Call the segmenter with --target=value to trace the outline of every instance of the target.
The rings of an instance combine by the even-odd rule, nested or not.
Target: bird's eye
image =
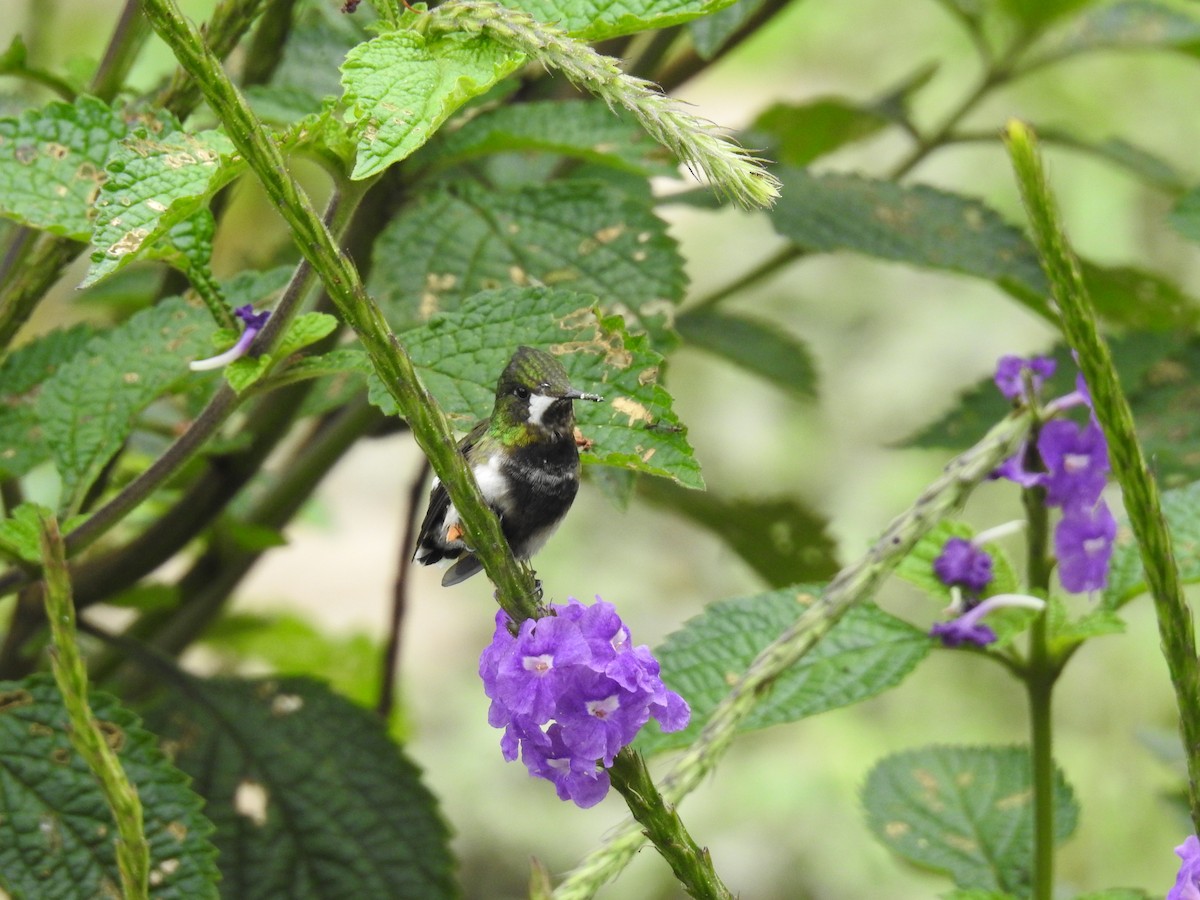
[[[530,396],[530,392],[529,388],[523,386],[519,386],[514,389],[513,393],[521,400],[527,400]]]

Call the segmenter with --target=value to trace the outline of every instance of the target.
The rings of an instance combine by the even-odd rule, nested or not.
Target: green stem
[[[732,900],[733,896],[716,873],[708,850],[697,845],[685,828],[673,805],[662,797],[651,778],[641,755],[627,747],[618,754],[609,770],[612,785],[622,794],[634,818],[670,866],[676,877],[690,896],[704,900]]]
[[[488,575],[498,587],[498,600],[514,619],[522,620],[538,613],[531,569],[515,562],[496,518],[484,501],[460,454],[446,418],[417,377],[410,357],[389,329],[379,308],[367,295],[357,269],[341,251],[288,168],[275,141],[255,116],[193,27],[182,14],[175,0],[145,0],[144,8],[154,28],[173,51],[178,61],[195,79],[212,109],[288,224],[297,247],[313,267],[344,320],[356,331],[382,380],[392,394],[422,448],[462,517],[464,527]]]
[[[676,804],[702,782],[730,745],[739,726],[769,692],[777,679],[811,650],[850,608],[865,599],[933,526],[964,501],[969,492],[1015,450],[1028,433],[1030,419],[1026,412],[1015,412],[994,427],[979,443],[949,462],[941,476],[922,493],[911,508],[896,518],[864,557],[839,572],[819,598],[799,597],[809,603],[807,610],[771,644],[764,648],[714,709],[696,741],[678,757],[672,768],[660,782],[665,800]],[[637,823],[628,823],[617,830],[604,845],[590,855],[555,892],[556,900],[581,900],[592,896],[599,887],[620,872],[636,853],[644,839]]]
[[[149,35],[149,28],[139,9],[140,0],[127,0],[125,4],[103,58],[91,82],[90,93],[107,102],[111,102],[119,93],[141,49]]]
[[[149,895],[149,847],[144,834],[142,806],[136,788],[132,785],[92,714],[87,697],[87,671],[76,640],[75,613],[63,542],[55,520],[47,514],[41,522],[41,547],[46,579],[45,604],[53,641],[52,670],[68,713],[70,741],[96,778],[117,825],[116,855],[125,900],[145,900]]]
[[[1189,780],[1189,802],[1194,827],[1200,832],[1200,673],[1190,608],[1186,602],[1159,493],[1136,436],[1132,414],[1112,362],[1108,346],[1099,336],[1095,313],[1047,183],[1032,131],[1014,120],[1006,130],[1010,156],[1033,231],[1033,235],[1058,306],[1064,338],[1076,353],[1093,400],[1093,411],[1105,434],[1114,474],[1121,487],[1125,507],[1138,547],[1155,607],[1162,648],[1175,692]]]

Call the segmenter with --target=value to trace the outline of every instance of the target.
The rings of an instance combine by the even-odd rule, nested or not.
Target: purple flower
[[[235,309],[235,314],[244,324],[244,330],[234,345],[217,356],[191,362],[188,367],[193,371],[202,371],[220,368],[245,355],[248,351],[255,338],[265,325],[270,315],[270,311],[255,313],[252,306],[248,304]]]
[[[1069,591],[1079,593],[1102,589],[1106,585],[1109,566],[1118,525],[1107,505],[1102,500],[1089,509],[1067,508],[1055,529],[1054,542],[1061,584]]]
[[[933,570],[938,579],[947,586],[961,588],[970,595],[976,596],[986,588],[993,578],[992,556],[969,540],[959,537],[951,537],[946,542],[941,553],[933,562]]]
[[[659,665],[645,645],[634,646],[613,605],[600,600],[589,607],[572,598],[566,605],[552,605],[555,615],[524,622],[516,637],[509,630],[509,618],[498,611],[492,643],[481,653],[479,671],[491,704],[488,717],[491,726],[505,728],[501,743],[502,754],[510,761],[520,757],[532,775],[554,781],[559,796],[585,808],[600,801],[610,786],[606,768],[651,717],[657,719],[665,732],[684,728],[691,714],[681,696],[667,689],[659,676]]]
[[[1069,420],[1053,420],[1043,425],[1038,440],[1038,451],[1048,471],[1041,481],[1046,490],[1046,504],[1065,508],[1092,507],[1099,498],[1107,480],[1109,465],[1105,439],[1098,424],[1093,418],[1084,429]]]
[[[1025,372],[1029,371],[1033,390],[1037,392],[1046,378],[1050,377],[1056,369],[1055,359],[1048,357],[1034,357],[1027,359],[1016,356],[1008,355],[1001,358],[998,362],[994,378],[996,386],[1008,400],[1017,400],[1025,394]]]
[[[940,638],[945,647],[956,647],[966,644],[984,646],[998,640],[994,630],[978,621],[990,612],[1002,607],[1020,607],[1038,610],[1044,609],[1044,602],[1038,598],[1017,594],[999,594],[985,600],[963,614],[949,621],[936,623],[930,628],[930,636]]]
[[[1189,835],[1181,845],[1175,848],[1175,853],[1182,859],[1176,882],[1174,886],[1167,895],[1166,900],[1200,900],[1200,840],[1194,835]]]

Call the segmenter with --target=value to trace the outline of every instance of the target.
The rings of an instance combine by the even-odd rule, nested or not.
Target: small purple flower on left
[[[490,703],[489,724],[506,729],[500,745],[505,758],[512,761],[519,755],[531,774],[554,782],[559,797],[585,808],[600,802],[611,786],[606,768],[652,716],[668,732],[685,728],[691,713],[683,698],[666,688],[659,675],[659,665],[645,645],[634,646],[613,605],[598,599],[589,607],[570,597],[567,605],[552,604],[555,615],[523,622],[516,637],[509,632],[510,619],[498,610],[492,643],[481,654],[479,670]]]
[[[1194,835],[1189,835],[1183,844],[1175,848],[1175,852],[1181,859],[1180,867],[1175,885],[1167,895],[1166,900],[1200,900],[1200,840]]]
[[[265,325],[270,315],[270,311],[255,313],[252,306],[248,304],[235,309],[235,314],[244,324],[244,330],[234,345],[217,356],[191,362],[188,367],[193,371],[202,371],[220,368],[245,355],[248,351],[255,338]]]

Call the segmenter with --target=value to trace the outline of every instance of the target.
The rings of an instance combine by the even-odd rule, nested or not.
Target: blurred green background
[[[808,344],[820,367],[819,401],[802,403],[702,352],[684,348],[671,361],[668,383],[710,486],[726,496],[796,495],[829,517],[844,560],[852,559],[938,473],[948,454],[896,448],[903,437],[949,408],[960,389],[989,373],[998,355],[1044,349],[1053,338],[1046,325],[986,283],[841,255],[802,260],[727,303],[772,318]],[[875,844],[862,819],[859,789],[872,763],[888,753],[928,743],[1021,743],[1027,727],[1021,690],[999,668],[966,654],[936,653],[900,688],[864,704],[740,738],[719,769],[681,808],[692,834],[711,849],[718,871],[744,898],[930,898],[951,889],[948,881],[906,867]],[[444,805],[469,898],[524,896],[531,854],[557,874],[573,865],[623,817],[619,797],[585,812],[558,801],[549,786],[502,760],[475,669],[492,627],[490,588],[481,578],[444,591],[435,572],[416,573],[404,641],[401,683],[408,748]],[[1090,642],[1072,661],[1056,695],[1057,756],[1083,807],[1079,828],[1060,853],[1060,896],[1119,885],[1166,893],[1177,867],[1171,849],[1189,831],[1185,817],[1165,797],[1181,785],[1179,769],[1149,749],[1159,736],[1175,739],[1173,702],[1148,601],[1127,607],[1128,634]],[[919,121],[934,124],[973,86],[979,67],[968,41],[935,0],[900,4],[883,0],[804,0],[679,93],[704,117],[736,130],[775,100],[802,101],[833,93],[868,100],[928,63],[938,68],[914,110]],[[317,632],[301,655],[369,694],[374,649],[384,631],[409,487],[420,460],[406,435],[360,445],[337,469],[282,548],[268,555],[238,595],[234,612],[289,612],[311,622]],[[709,602],[764,589],[750,570],[716,539],[642,502],[621,513],[587,484],[567,522],[536,562],[549,598],[600,596],[617,603],[636,640],[653,645]],[[1198,172],[1200,65],[1180,54],[1099,53],[1044,70],[990,99],[968,124],[997,132],[1010,115],[1069,128],[1084,136],[1133,138],[1195,178]],[[1093,158],[1050,148],[1047,163],[1075,244],[1095,261],[1156,269],[1197,292],[1196,253],[1164,224],[1170,200]],[[695,298],[730,282],[781,243],[762,215],[667,206],[663,210],[686,258]],[[19,31],[42,66],[70,68],[98,54],[121,4],[115,0],[0,0],[0,43]],[[1023,222],[1005,154],[998,141],[943,149],[909,178],[980,196],[1016,223]],[[219,234],[217,275],[268,263],[287,248],[282,226],[251,186],[237,189],[236,231]],[[819,168],[883,174],[909,147],[891,132],[822,160]],[[662,861],[648,848],[605,897],[679,897]],[[1015,494],[1002,485],[983,486],[965,516],[980,528],[1020,514]],[[924,623],[938,613],[931,600],[893,580],[878,598],[889,610]],[[38,329],[98,313],[72,292],[77,276],[65,278],[54,313],[35,322]],[[134,73],[138,85],[150,87],[170,62],[157,41]],[[220,653],[195,653],[196,666],[221,665]],[[252,648],[265,668],[280,649]],[[211,2],[183,4],[199,20]]]

